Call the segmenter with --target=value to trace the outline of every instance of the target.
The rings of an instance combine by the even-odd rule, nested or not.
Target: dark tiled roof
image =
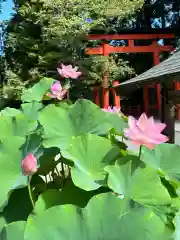
[[[124,86],[124,88],[127,84],[127,87],[134,84],[136,85],[143,84],[150,82],[157,81],[161,79],[163,80],[163,77],[175,76],[174,80],[180,80],[180,79],[176,79],[176,75],[179,75],[178,78],[180,75],[180,51],[179,51],[175,53],[170,57],[159,64],[155,66],[147,71],[132,79],[124,82],[118,85],[117,88],[120,87]]]

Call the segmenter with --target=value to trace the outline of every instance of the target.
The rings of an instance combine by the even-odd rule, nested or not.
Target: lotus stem
[[[30,200],[32,204],[34,210],[35,204],[33,198],[32,192],[31,189],[31,176],[28,176],[28,189]]]
[[[61,164],[61,171],[63,179],[65,178],[65,174],[64,165],[62,161]]]
[[[141,155],[142,151],[142,145],[140,145],[139,150],[139,155],[138,159],[140,160]]]
[[[60,177],[60,174],[58,169],[56,165],[55,168],[57,175],[58,176]]]

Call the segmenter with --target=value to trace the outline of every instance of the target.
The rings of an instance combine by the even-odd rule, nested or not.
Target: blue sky
[[[13,13],[12,7],[13,9],[13,4],[12,0],[6,0],[2,5],[2,13],[0,13],[0,21],[2,20],[6,20],[10,18],[11,16],[12,11]]]

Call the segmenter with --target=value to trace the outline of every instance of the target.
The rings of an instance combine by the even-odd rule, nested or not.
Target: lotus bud
[[[34,174],[35,172],[36,174],[37,168],[37,161],[36,157],[32,154],[29,154],[22,162],[21,167],[22,165],[23,174],[26,175],[30,176]]]

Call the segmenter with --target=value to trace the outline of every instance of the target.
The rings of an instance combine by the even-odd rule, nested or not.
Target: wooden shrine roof
[[[143,73],[134,78],[133,78],[122,83],[117,86],[116,88],[122,89],[122,90],[126,88],[126,89],[130,91],[134,90],[141,85],[143,85],[149,83],[159,82],[169,79],[180,81],[180,51],[179,51],[175,53],[167,59]]]

